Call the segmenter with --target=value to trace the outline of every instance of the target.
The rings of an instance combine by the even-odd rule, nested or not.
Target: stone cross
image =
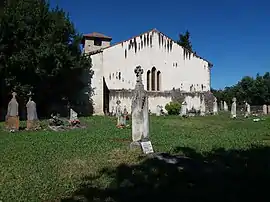
[[[6,118],[6,123],[7,129],[8,129],[12,132],[19,129],[19,116],[18,109],[19,105],[16,99],[16,97],[17,93],[15,92],[12,93],[12,98],[9,103],[8,106]]]
[[[217,99],[215,96],[213,104],[213,114],[216,115],[218,114],[218,108]]]
[[[232,100],[233,102],[231,108],[231,118],[236,118],[236,99],[235,96]]]
[[[121,105],[120,106],[121,102],[122,101],[118,100],[116,102],[117,105],[115,110],[116,110],[117,124],[117,126],[121,126],[121,114],[122,116]]]
[[[149,137],[149,115],[148,110],[149,112],[148,103],[148,98],[147,93],[144,89],[143,83],[142,82],[142,78],[143,70],[141,66],[137,66],[134,71],[136,75],[136,83],[132,100],[132,139],[133,143],[132,144],[138,145],[139,140],[140,141],[147,141]]]
[[[263,114],[266,115],[267,115],[267,105],[264,104],[263,107]]]
[[[136,75],[136,82],[141,82],[142,84],[142,80],[143,68],[142,70],[141,66],[137,66],[134,71]]]
[[[187,116],[187,102],[185,101],[183,101],[181,106],[180,113],[179,115],[183,117],[183,116]]]

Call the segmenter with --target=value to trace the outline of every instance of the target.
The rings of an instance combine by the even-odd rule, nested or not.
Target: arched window
[[[150,85],[151,73],[149,69],[147,72],[147,91],[151,90],[150,89]]]
[[[155,91],[155,87],[156,85],[155,86],[156,81],[156,77],[155,79],[156,75],[156,69],[154,66],[151,71],[151,90],[154,91]]]
[[[161,73],[159,70],[157,73],[157,91],[160,91],[161,85]]]

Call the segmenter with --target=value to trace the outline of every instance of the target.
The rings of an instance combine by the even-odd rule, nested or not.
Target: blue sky
[[[213,88],[222,88],[235,84],[244,76],[254,76],[258,73],[263,74],[267,71],[270,71],[270,29],[269,25],[270,21],[270,1],[264,0],[228,0],[224,1],[210,0],[195,0],[191,1],[171,0],[164,1],[150,0],[138,0],[134,1],[116,0],[112,1],[104,0],[100,1],[82,0],[50,0],[52,8],[57,4],[70,14],[71,19],[78,31],[82,33],[99,32],[112,37],[114,42],[127,39],[133,36],[149,30],[155,28],[174,39],[178,39],[178,34],[184,32],[187,28],[191,34],[191,38],[194,50],[201,56],[207,59],[213,63],[211,83]]]

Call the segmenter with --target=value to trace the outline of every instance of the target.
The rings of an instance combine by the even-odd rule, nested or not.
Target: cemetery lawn
[[[61,201],[61,199],[68,197],[78,190],[81,184],[86,181],[86,176],[97,176],[100,170],[104,168],[115,168],[121,164],[126,164],[130,165],[139,164],[144,158],[138,158],[141,154],[127,150],[131,140],[131,127],[124,129],[118,129],[115,127],[116,119],[109,117],[88,117],[81,120],[88,125],[88,129],[78,129],[66,132],[53,132],[48,129],[36,132],[30,132],[24,131],[16,133],[0,132],[0,201],[6,202],[23,201]],[[172,116],[164,117],[150,116],[150,136],[155,152],[161,152],[178,153],[183,153],[179,147],[191,148],[199,154],[203,155],[220,148],[227,150],[233,149],[242,150],[246,150],[255,146],[266,146],[270,145],[270,119],[258,122],[253,122],[252,119],[244,119],[230,120],[226,114],[221,116],[195,117],[186,119]],[[96,187],[105,187],[109,186],[114,177],[105,175],[91,180],[92,185]],[[0,123],[3,129],[4,124]]]

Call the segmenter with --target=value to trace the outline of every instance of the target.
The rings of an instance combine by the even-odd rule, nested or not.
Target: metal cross
[[[16,97],[17,93],[15,92],[12,93],[13,99],[17,98]]]
[[[137,82],[142,81],[143,68],[142,70],[141,66],[137,66],[134,71],[136,75],[137,79]]]

